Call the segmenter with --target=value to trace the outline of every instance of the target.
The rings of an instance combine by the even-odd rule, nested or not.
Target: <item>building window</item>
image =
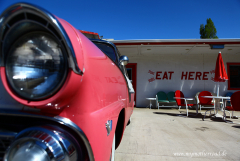
[[[228,90],[240,90],[240,63],[227,63],[228,73]]]
[[[211,49],[224,49],[224,45],[223,44],[221,45],[210,45],[211,47]]]

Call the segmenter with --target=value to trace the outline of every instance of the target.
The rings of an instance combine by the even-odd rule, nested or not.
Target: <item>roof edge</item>
[[[109,41],[117,45],[174,45],[191,44],[240,44],[240,38],[238,39],[151,39],[127,40],[115,40]]]

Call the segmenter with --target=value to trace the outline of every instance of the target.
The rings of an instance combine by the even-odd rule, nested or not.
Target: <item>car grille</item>
[[[1,135],[1,132],[0,134],[0,161],[3,161],[3,158],[5,153],[7,149],[10,145],[14,138],[14,135],[6,135],[8,136],[4,135]]]

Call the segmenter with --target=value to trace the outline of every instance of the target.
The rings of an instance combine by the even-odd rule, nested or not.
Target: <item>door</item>
[[[137,80],[137,63],[130,63],[126,65],[127,72],[128,76],[132,83],[133,87],[135,91],[135,95],[134,97],[135,103],[136,105],[136,100],[137,90],[136,86]]]

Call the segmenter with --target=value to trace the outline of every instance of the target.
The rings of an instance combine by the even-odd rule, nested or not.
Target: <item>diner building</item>
[[[195,97],[197,92],[205,91],[209,91],[213,93],[217,92],[218,83],[213,81],[215,67],[218,53],[221,52],[222,56],[229,80],[225,82],[219,82],[219,95],[225,96],[227,92],[234,92],[240,89],[240,39],[171,39],[157,40],[112,40],[111,42],[115,44],[122,55],[128,56],[130,61],[127,66],[128,74],[133,84],[136,94],[136,107],[145,107],[149,105],[149,101],[145,98],[155,98],[158,91],[163,91],[166,93],[173,91],[180,90],[184,93],[185,97]],[[153,105],[155,106],[155,101]]]

